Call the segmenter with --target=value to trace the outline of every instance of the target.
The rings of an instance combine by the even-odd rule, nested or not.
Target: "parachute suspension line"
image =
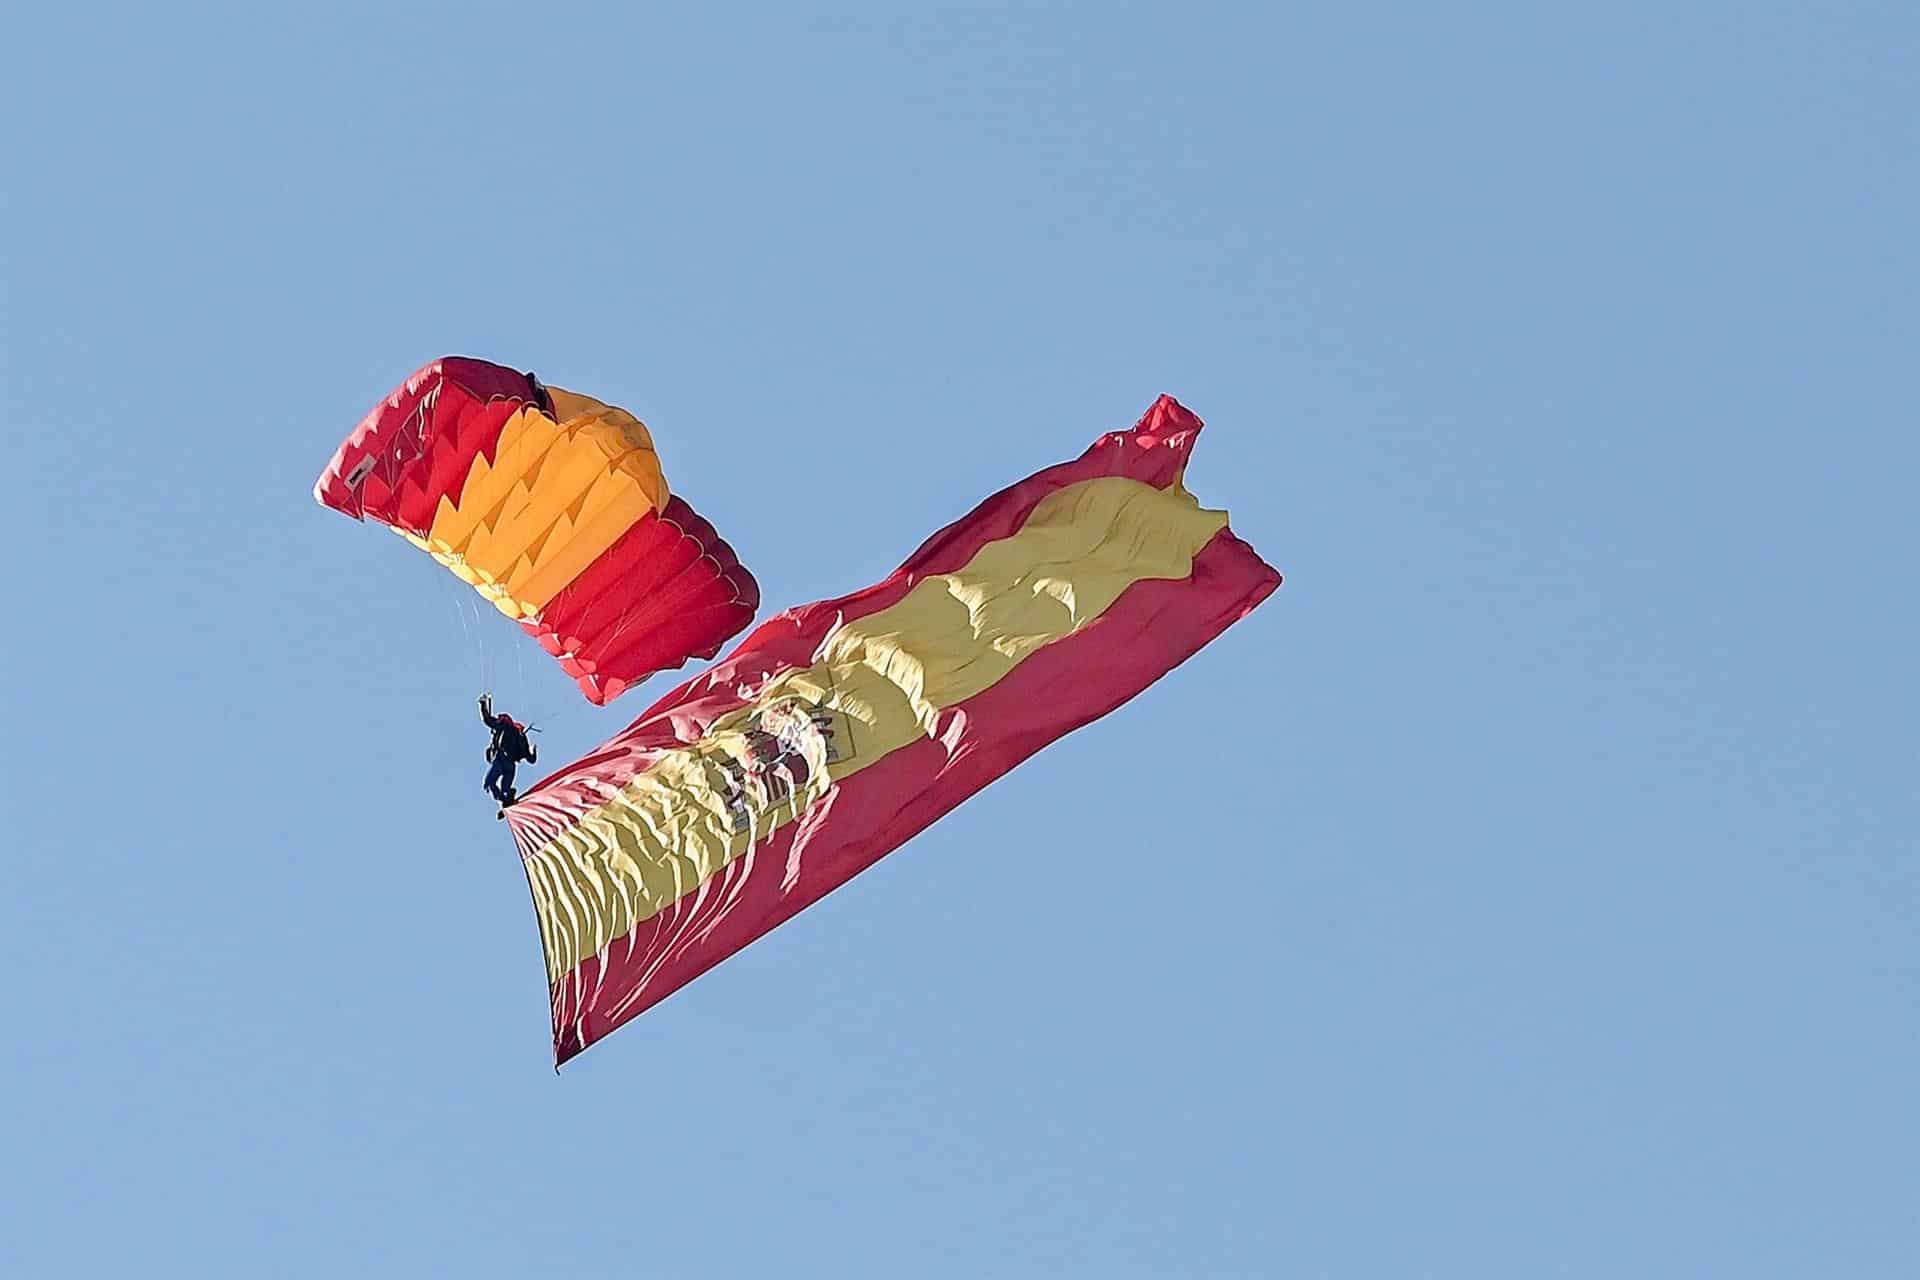
[[[515,643],[513,647],[516,663],[516,683],[514,695],[517,702],[524,704],[525,700],[528,695],[524,666],[524,654],[525,644]]]
[[[442,584],[432,589],[443,594],[443,598],[455,614],[462,635],[470,652],[473,642],[472,632],[458,594],[446,595],[448,587],[442,575],[434,575],[435,581]]]
[[[563,709],[563,705],[550,703],[543,706],[540,712],[527,718],[526,724],[528,733],[536,733],[541,731],[542,726],[559,714]]]
[[[476,643],[473,628],[469,625],[466,610],[461,593],[456,586],[455,593],[449,600],[459,624],[468,650],[472,651]],[[444,585],[441,590],[447,589]]]
[[[485,690],[491,687],[491,647],[486,633],[485,620],[481,615],[479,602],[473,591],[465,584],[456,580],[448,580],[448,586],[454,593],[455,608],[467,640],[471,670],[478,676],[480,687]]]
[[[487,635],[487,631],[483,624],[485,620],[480,615],[480,605],[476,599],[472,603],[475,613],[475,622],[481,636],[480,648],[482,661],[483,687],[492,690],[494,676],[494,656],[493,647]]]
[[[480,689],[487,690],[491,686],[491,650],[478,600],[475,594],[465,583],[441,575],[440,579],[445,585],[440,589],[452,591],[452,604],[467,645],[471,673],[478,676]]]

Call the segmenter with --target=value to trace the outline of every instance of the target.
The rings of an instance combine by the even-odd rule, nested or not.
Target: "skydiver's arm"
[[[537,746],[529,742],[528,746],[527,763],[537,763]]]

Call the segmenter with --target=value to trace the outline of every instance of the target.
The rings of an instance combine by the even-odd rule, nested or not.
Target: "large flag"
[[[556,1062],[563,1062],[856,875],[1049,742],[1119,707],[1242,618],[1281,583],[1280,575],[1228,529],[1226,512],[1202,509],[1181,482],[1201,421],[1165,396],[1129,431],[1104,434],[1079,458],[1013,484],[931,538],[888,578],[855,594],[793,608],[763,624],[719,664],[675,690],[599,749],[540,783],[506,811],[534,896],[551,986]]]

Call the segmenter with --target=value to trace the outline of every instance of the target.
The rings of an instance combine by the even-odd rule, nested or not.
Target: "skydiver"
[[[517,800],[514,782],[516,762],[534,763],[537,759],[537,751],[528,738],[526,728],[505,714],[494,715],[489,695],[484,694],[478,699],[481,718],[494,735],[485,756],[492,763],[482,788],[501,804],[497,817],[504,818],[505,809]]]

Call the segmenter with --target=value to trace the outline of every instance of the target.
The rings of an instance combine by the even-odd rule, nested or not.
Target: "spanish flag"
[[[506,811],[534,896],[551,988],[556,1063],[563,1062],[862,871],[1048,743],[1120,706],[1219,635],[1278,587],[1280,575],[1228,529],[1226,512],[1203,509],[1181,483],[1201,422],[1170,397],[1161,397],[1132,430],[1103,435],[1079,458],[1014,483],[932,537],[886,579],[855,594],[796,607],[768,620],[716,666],[673,691],[599,749],[540,783]]]

